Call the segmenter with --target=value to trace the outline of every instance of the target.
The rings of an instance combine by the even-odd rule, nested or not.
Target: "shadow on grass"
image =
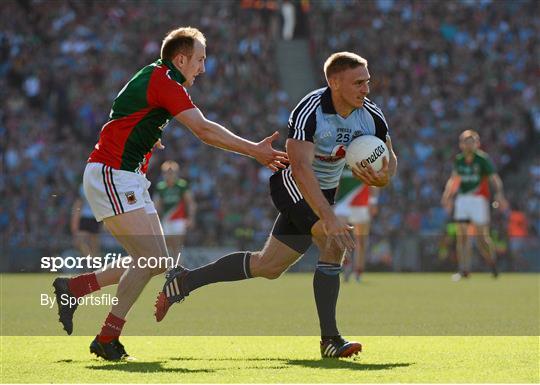
[[[100,370],[104,370],[121,371],[139,373],[149,373],[153,372],[160,373],[212,373],[216,370],[208,369],[197,369],[175,368],[166,368],[162,366],[163,361],[145,362],[137,362],[134,361],[130,362],[107,363],[102,365],[99,364],[86,366],[87,369]]]
[[[252,362],[257,361],[262,362],[266,361],[271,362],[278,362],[282,364],[278,368],[285,368],[288,366],[301,366],[309,368],[349,369],[350,370],[364,370],[368,371],[375,370],[387,370],[402,367],[408,367],[415,364],[413,363],[378,363],[368,364],[353,360],[321,359],[312,359],[296,360],[285,358],[208,358],[186,357],[171,357],[170,361],[233,361]],[[257,367],[260,369],[270,369],[275,367]]]
[[[365,371],[378,370],[387,370],[402,367],[407,367],[412,365],[415,363],[391,363],[369,364],[354,361],[350,361],[331,359],[319,359],[317,360],[288,360],[284,363],[288,365],[294,365],[312,368],[344,369]]]

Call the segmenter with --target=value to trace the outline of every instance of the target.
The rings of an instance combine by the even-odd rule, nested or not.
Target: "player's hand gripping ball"
[[[346,161],[350,168],[356,167],[357,161],[365,168],[369,163],[374,170],[376,172],[381,170],[383,164],[382,160],[385,156],[389,160],[389,152],[387,146],[382,140],[375,136],[369,135],[363,135],[353,140],[349,145],[346,152]]]

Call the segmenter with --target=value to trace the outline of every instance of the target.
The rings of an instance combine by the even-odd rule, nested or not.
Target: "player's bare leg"
[[[178,255],[181,253],[184,243],[185,239],[185,235],[166,235],[165,238],[169,254],[169,256],[173,257],[175,261],[178,259]]]
[[[91,352],[107,360],[117,360],[128,356],[123,346],[118,340],[125,322],[126,316],[134,303],[151,277],[163,271],[165,267],[164,261],[168,260],[166,244],[157,214],[147,214],[144,208],[136,210],[105,219],[105,226],[132,257],[132,264],[122,275],[119,281],[116,295],[118,302],[112,306],[111,311],[107,317],[100,332],[90,346]],[[160,258],[159,262],[163,264],[157,268],[149,268],[144,266],[148,263],[149,258]]]
[[[99,234],[97,234],[82,230],[79,230],[76,235],[74,244],[78,249],[81,253],[83,257],[89,255],[92,257],[97,257],[100,251],[100,245]]]
[[[356,248],[355,246],[355,250],[348,250],[345,254],[344,259],[342,265],[343,276],[344,282],[348,282],[354,270],[355,266],[355,252]],[[337,217],[344,221],[348,221],[348,217],[340,215]],[[319,231],[316,228],[315,231]]]
[[[336,308],[339,291],[340,282],[339,275],[341,271],[344,257],[346,250],[340,247],[337,243],[326,236],[321,230],[322,221],[318,221],[312,228],[313,238],[314,242],[320,250],[320,256],[314,276],[313,284],[315,300],[321,329],[321,344],[320,342],[321,356],[324,358],[330,357],[334,358],[345,357],[349,357],[360,352],[362,348],[361,344],[357,342],[347,342],[339,333],[336,320]]]
[[[269,279],[277,279],[290,266],[297,261],[302,254],[270,235],[261,251],[252,252],[244,251],[229,254],[214,262],[193,270],[189,270],[179,267],[168,273],[163,290],[159,294],[155,306],[155,315],[158,323],[164,318],[172,304],[181,301],[193,291],[203,286],[218,282],[235,281],[257,277],[263,277]]]
[[[160,258],[168,258],[168,254],[166,245],[157,214],[147,214],[143,208],[108,218],[107,217],[104,221],[107,228],[111,233],[122,245],[132,258],[133,262],[131,266],[123,273],[119,281],[117,290],[118,304],[112,307],[111,313],[120,318],[125,317],[136,300],[151,277],[164,271],[164,267],[156,269],[144,268],[139,268],[140,259],[145,259],[149,257]]]
[[[292,265],[300,258],[301,254],[277,239],[273,236],[270,235],[261,251],[252,253],[250,261],[250,266],[252,277],[263,277],[269,279],[277,279]]]
[[[471,238],[469,232],[469,223],[458,223],[456,230],[456,253],[458,261],[459,272],[453,275],[452,278],[455,281],[459,281],[463,277],[467,277],[470,273],[471,265],[471,261],[472,245]]]
[[[112,285],[117,284],[127,268],[119,267],[123,264],[116,261],[110,263],[104,267],[95,271],[96,278],[98,283],[101,288]],[[152,234],[157,236],[162,233],[161,225],[159,220],[151,220]],[[162,266],[162,267],[153,270],[153,276],[157,275],[164,272],[166,268]],[[121,258],[127,258],[131,259],[133,258],[129,255]],[[157,214],[148,214],[146,215],[156,216],[157,218]]]
[[[494,277],[498,277],[498,271],[496,265],[496,255],[495,248],[493,242],[489,233],[489,225],[476,225],[477,243],[480,252],[485,262],[490,268]]]
[[[354,224],[354,228],[353,233],[355,242],[354,257],[354,263],[353,263],[356,279],[359,283],[363,273],[365,269],[365,262],[369,241],[369,223],[358,223]]]

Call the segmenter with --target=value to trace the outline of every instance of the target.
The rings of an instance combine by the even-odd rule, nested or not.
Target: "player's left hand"
[[[276,130],[271,136],[267,137],[263,140],[256,144],[254,153],[252,156],[260,163],[267,167],[273,171],[278,171],[278,169],[284,169],[289,162],[289,160],[286,152],[275,150],[272,146],[272,142],[279,137],[279,133]]]
[[[372,168],[370,164],[365,167],[359,162],[357,162],[355,167],[352,168],[353,175],[358,179],[367,185],[371,186],[380,187],[384,187],[389,183],[390,179],[390,175],[388,167],[388,160],[386,156],[382,160],[382,166],[381,170],[377,172]]]
[[[497,196],[496,195],[494,203],[496,209],[497,208],[503,212],[506,212],[509,208],[510,207],[508,202],[504,196]]]

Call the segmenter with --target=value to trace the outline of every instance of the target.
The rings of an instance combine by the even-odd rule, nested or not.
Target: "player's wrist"
[[[319,214],[321,219],[324,221],[332,219],[335,217],[335,213],[334,212],[330,206],[326,207],[324,207],[320,209],[319,210]]]
[[[245,150],[244,154],[255,159],[259,157],[260,153],[259,148],[259,144],[247,140],[246,139],[244,148]]]

